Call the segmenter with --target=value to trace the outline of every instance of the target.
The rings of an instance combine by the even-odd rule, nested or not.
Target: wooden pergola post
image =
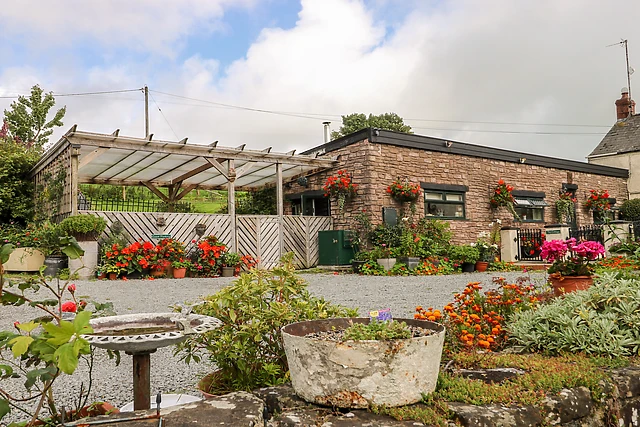
[[[236,174],[234,164],[235,164],[233,159],[228,159],[228,168],[227,172],[228,182],[228,214],[230,215],[231,223],[231,240],[230,245],[233,251],[237,252],[238,248],[237,243],[237,228],[235,208],[235,184]]]
[[[278,217],[279,237],[279,256],[282,257],[283,253],[283,213],[283,182],[282,165],[279,161],[276,164],[276,193],[277,213]]]
[[[71,149],[70,158],[70,180],[71,178],[70,187],[70,209],[71,215],[78,215],[78,195],[79,191],[78,182],[79,158],[80,154],[80,146],[72,145]]]

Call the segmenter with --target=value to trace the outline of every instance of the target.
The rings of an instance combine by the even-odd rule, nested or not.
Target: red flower
[[[76,290],[76,285],[74,284],[70,284],[67,288],[70,293],[74,294]]]
[[[72,301],[68,301],[64,303],[63,303],[61,308],[62,310],[62,312],[73,312],[73,313],[77,312],[77,308],[76,304]]]
[[[15,321],[13,324],[13,326],[17,329],[19,328],[17,327],[21,324],[20,323],[19,321]]]

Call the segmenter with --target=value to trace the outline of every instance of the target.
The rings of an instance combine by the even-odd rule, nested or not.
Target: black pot
[[[475,264],[466,262],[463,262],[461,266],[462,272],[470,273],[475,271]]]
[[[409,270],[412,270],[418,267],[420,263],[420,258],[418,257],[398,257],[396,262],[400,263],[405,264]]]
[[[149,269],[143,269],[142,271],[138,271],[136,270],[130,273],[126,274],[127,279],[140,279],[145,276],[147,276],[151,273]]]
[[[352,260],[352,269],[354,273],[360,273],[362,267],[367,261],[354,260],[353,262]]]
[[[44,263],[46,267],[43,274],[46,276],[56,277],[59,271],[63,269],[68,268],[68,260],[67,256],[61,255],[63,256],[49,256],[45,258]]]

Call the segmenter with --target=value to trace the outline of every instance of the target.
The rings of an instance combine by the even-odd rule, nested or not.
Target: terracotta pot
[[[484,272],[487,270],[489,263],[484,261],[477,261],[475,265],[475,270],[479,272]]]
[[[81,409],[76,417],[76,411],[67,411],[65,417],[68,421],[72,417],[79,419],[89,417],[94,417],[104,415],[116,414],[120,412],[118,408],[113,407],[111,404],[104,402],[97,402],[93,404],[82,408]],[[36,420],[33,425],[36,426],[45,425],[44,421]]]
[[[151,271],[150,273],[152,277],[160,277],[164,275],[165,273],[165,272],[162,268],[162,270],[155,269],[151,269]]]
[[[113,272],[109,272],[111,273],[108,273],[108,279],[111,280],[116,280],[118,276],[118,273]]]
[[[206,375],[198,382],[197,387],[205,399],[208,399],[216,396],[216,394],[210,393],[212,386],[219,382],[220,374],[219,370],[210,373]],[[220,392],[219,394],[224,394],[224,392]]]
[[[184,278],[186,274],[186,268],[173,268],[173,277],[177,279],[180,278]]]
[[[561,296],[566,293],[575,292],[579,290],[585,290],[592,286],[593,282],[593,277],[589,276],[562,276],[561,278],[557,278],[551,277],[550,280],[553,287],[555,296]]]
[[[105,272],[101,272],[101,273],[97,275],[97,279],[101,279],[100,280],[108,278],[107,277],[107,273]]]

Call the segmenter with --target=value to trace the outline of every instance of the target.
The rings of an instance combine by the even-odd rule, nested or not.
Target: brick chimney
[[[630,116],[635,114],[635,102],[629,98],[629,92],[628,88],[622,88],[621,93],[621,98],[615,101],[617,116],[617,120],[623,120]]]

